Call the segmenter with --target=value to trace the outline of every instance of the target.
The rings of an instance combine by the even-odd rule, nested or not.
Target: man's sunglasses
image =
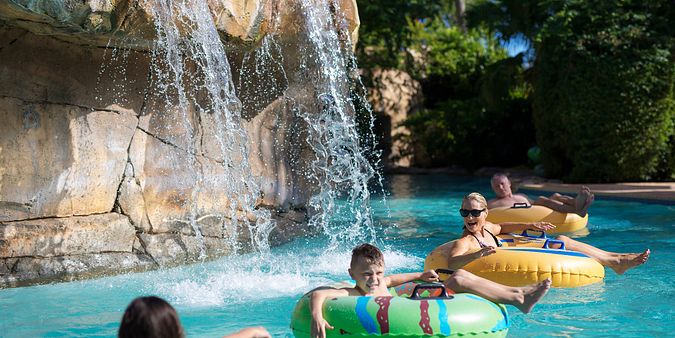
[[[459,211],[461,216],[464,217],[468,217],[470,213],[473,217],[479,217],[483,211],[487,210],[485,209],[474,209],[470,210],[464,209],[460,209]]]

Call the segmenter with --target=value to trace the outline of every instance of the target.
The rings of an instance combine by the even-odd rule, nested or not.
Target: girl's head
[[[168,303],[162,299],[154,296],[136,298],[128,306],[123,316],[117,337],[124,338],[148,337],[153,338],[167,337],[170,338],[184,338],[184,333],[178,315],[173,307]]]

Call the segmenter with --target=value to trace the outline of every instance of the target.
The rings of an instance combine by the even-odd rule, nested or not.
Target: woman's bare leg
[[[496,283],[475,275],[465,270],[457,270],[444,282],[446,286],[456,292],[463,292],[472,293],[497,303],[511,304],[515,306],[524,313],[529,313],[537,302],[547,293],[551,285],[551,280],[549,279],[539,283],[522,287],[511,287]]]
[[[575,240],[563,235],[562,235],[557,238],[564,242],[566,249],[583,253],[595,259],[603,265],[613,269],[618,274],[622,274],[629,269],[633,268],[642,264],[648,260],[651,251],[648,249],[641,253],[618,253],[605,251],[590,245]]]

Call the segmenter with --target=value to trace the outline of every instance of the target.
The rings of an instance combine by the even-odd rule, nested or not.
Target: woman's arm
[[[476,251],[472,251],[470,247],[461,239],[455,242],[448,255],[448,269],[453,270],[460,269],[460,268],[478,258],[492,254],[496,252],[494,247],[488,247],[482,248]]]
[[[250,327],[241,330],[233,334],[227,335],[222,338],[271,338],[271,336],[267,330],[263,327]]]

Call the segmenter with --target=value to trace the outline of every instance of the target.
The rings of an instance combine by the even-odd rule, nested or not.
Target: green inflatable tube
[[[327,331],[327,337],[378,337],[382,336],[403,337],[506,337],[510,324],[506,309],[503,305],[494,303],[473,294],[453,294],[447,297],[439,296],[438,292],[423,291],[418,298],[413,291],[416,283],[407,283],[392,290],[392,297],[350,296],[325,300],[323,308],[324,317],[335,329]],[[291,328],[296,338],[310,337],[311,318],[309,306],[309,295],[305,294],[298,302],[292,314]],[[428,289],[440,288],[440,284],[419,284]]]

